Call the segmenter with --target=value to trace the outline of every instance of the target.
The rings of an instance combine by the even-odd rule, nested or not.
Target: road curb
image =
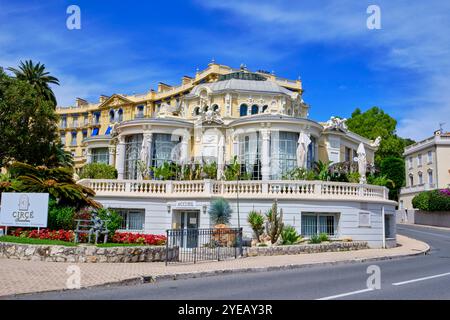
[[[426,248],[415,253],[401,254],[393,256],[381,256],[366,258],[360,258],[347,260],[322,262],[301,264],[290,264],[277,266],[261,267],[253,267],[230,269],[220,269],[208,271],[204,271],[155,275],[145,275],[116,281],[112,281],[100,284],[90,286],[82,287],[78,290],[87,290],[99,288],[104,288],[118,286],[126,286],[167,281],[183,280],[187,279],[211,277],[213,276],[234,274],[266,272],[297,269],[314,267],[351,264],[370,262],[374,261],[393,260],[427,254],[430,250],[430,246],[424,242],[420,241],[426,245]],[[69,289],[61,289],[59,290],[51,290],[28,293],[0,296],[0,299],[6,299],[16,297],[23,297],[38,293],[63,292],[71,290]]]

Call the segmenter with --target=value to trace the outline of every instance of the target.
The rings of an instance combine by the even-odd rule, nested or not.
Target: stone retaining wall
[[[73,246],[35,245],[0,242],[0,257],[14,259],[37,261],[56,262],[89,263],[109,263],[132,262],[160,262],[165,261],[166,255],[166,246],[146,246],[124,247],[109,247],[105,248],[86,245]],[[178,257],[178,249],[169,249],[169,260]]]
[[[366,249],[369,249],[367,242],[362,242],[359,241],[355,242],[335,242],[316,244],[304,244],[283,246],[261,247],[244,247],[243,256],[261,256],[284,255],[306,254],[311,253],[331,252],[346,251]]]

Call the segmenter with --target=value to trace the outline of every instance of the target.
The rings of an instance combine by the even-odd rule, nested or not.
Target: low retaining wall
[[[100,263],[143,262],[161,262],[166,260],[166,246],[147,246],[125,247],[110,247],[104,248],[100,247],[83,245],[71,247],[64,246],[35,245],[0,242],[0,257],[14,259],[37,261],[56,262],[89,263]],[[174,259],[178,258],[178,248],[169,249],[169,259]]]
[[[450,212],[442,212],[436,211],[428,212],[417,210],[419,211],[415,211],[414,223],[417,224],[434,226],[443,227],[450,227]]]
[[[356,242],[335,242],[316,244],[307,244],[291,245],[283,246],[261,247],[244,247],[243,256],[262,256],[285,255],[306,254],[311,253],[332,252],[345,251],[349,251],[365,249],[370,249],[367,242],[354,241]]]

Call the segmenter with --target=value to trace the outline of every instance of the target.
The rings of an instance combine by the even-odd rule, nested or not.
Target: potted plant
[[[218,245],[222,246],[234,243],[235,238],[229,228],[228,225],[232,215],[232,210],[229,204],[226,200],[222,198],[217,199],[212,201],[210,207],[208,211],[212,223],[214,227],[213,236],[214,240]]]

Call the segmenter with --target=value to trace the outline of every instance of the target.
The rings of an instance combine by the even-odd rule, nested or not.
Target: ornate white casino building
[[[104,162],[114,166],[118,172],[118,180],[83,180],[79,182],[96,190],[96,199],[108,207],[116,209],[124,216],[123,230],[159,234],[170,228],[210,227],[208,208],[212,199],[222,197],[229,201],[233,209],[232,226],[243,226],[245,235],[251,236],[251,230],[247,224],[247,215],[250,210],[267,211],[275,198],[284,212],[284,222],[295,227],[304,236],[325,232],[332,237],[367,241],[372,247],[395,246],[395,220],[393,216],[396,203],[388,200],[387,188],[365,184],[364,180],[357,184],[338,182],[299,180],[283,180],[286,174],[297,167],[312,169],[316,161],[337,163],[363,156],[365,162],[372,163],[379,141],[371,141],[348,130],[343,119],[333,118],[323,123],[309,119],[309,106],[302,98],[303,90],[301,81],[285,79],[264,71],[250,72],[245,66],[235,69],[211,62],[205,70],[196,72],[195,77],[184,76],[180,85],[174,87],[160,82],[157,90],[138,95],[115,94],[101,97],[95,104],[78,98],[75,106],[57,108],[62,120],[60,126],[61,140],[74,155],[77,167],[92,162]],[[166,162],[175,162],[182,166],[192,163],[218,163],[217,177],[193,181],[159,180],[144,175],[141,167],[158,167]],[[224,176],[225,166],[237,159],[246,181],[225,181]]]

